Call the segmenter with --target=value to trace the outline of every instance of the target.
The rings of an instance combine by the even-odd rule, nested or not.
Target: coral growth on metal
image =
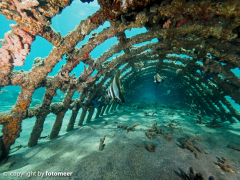
[[[128,70],[121,78],[126,90],[127,97],[136,86],[130,79],[137,75],[143,79],[142,83],[145,83],[144,77],[151,75],[161,70],[170,76],[178,77],[180,85],[184,85],[186,92],[193,95],[192,99],[202,113],[209,115],[217,114],[223,119],[233,123],[236,119],[240,121],[240,114],[224,96],[230,96],[236,103],[240,104],[240,79],[231,70],[240,66],[240,0],[224,0],[220,1],[208,0],[189,1],[181,0],[166,0],[162,1],[148,0],[133,0],[129,1],[113,0],[98,0],[100,8],[96,13],[81,22],[77,27],[64,37],[50,26],[52,18],[57,14],[61,13],[62,9],[71,4],[72,0],[52,0],[48,1],[26,0],[1,0],[0,5],[0,13],[8,19],[15,21],[17,25],[12,26],[12,31],[5,34],[0,51],[0,87],[12,85],[21,87],[21,91],[13,109],[0,115],[0,122],[3,126],[3,131],[2,141],[7,153],[21,131],[21,121],[27,118],[36,116],[36,122],[29,141],[29,146],[34,146],[41,133],[45,117],[51,112],[56,113],[56,120],[49,138],[53,138],[58,135],[64,115],[68,109],[73,110],[73,121],[75,121],[74,116],[80,108],[84,109],[80,118],[82,122],[89,108],[93,98],[101,98],[101,104],[98,108],[99,111],[109,109],[105,107],[111,103],[106,94],[106,90],[111,82],[111,78],[120,66],[125,65],[118,71],[121,73]],[[27,55],[31,53],[30,48],[37,35],[44,38],[55,46],[47,57],[38,58],[30,71],[13,71],[14,66],[22,66]],[[99,57],[95,59],[91,57],[90,52],[106,40],[115,36],[120,40],[113,46]],[[34,91],[42,86],[47,88],[41,105],[34,108],[29,108]],[[110,21],[111,26],[90,38],[88,42],[78,49],[76,45],[95,29],[96,29],[106,21]],[[144,33],[127,38],[124,31],[135,27],[146,27],[148,31]],[[48,75],[65,54],[67,57],[67,61],[54,77]],[[68,75],[81,61],[89,66],[79,75]],[[64,101],[56,104],[51,102],[58,89],[66,93]],[[135,44],[150,41],[155,38],[159,41],[136,47]],[[78,99],[71,99],[75,91],[81,92]],[[108,61],[105,60],[122,51],[124,49],[124,53]],[[193,58],[179,56],[173,54],[185,54]],[[142,67],[137,66],[140,61],[144,62]],[[202,93],[213,94],[207,98]],[[178,64],[174,62],[179,60],[184,64]],[[91,76],[94,70],[98,70],[95,75]],[[228,108],[229,112],[224,108],[222,103]],[[167,58],[170,62],[162,61]],[[97,114],[103,115],[103,111]],[[90,115],[94,108],[89,111]],[[199,69],[202,73],[197,72]]]

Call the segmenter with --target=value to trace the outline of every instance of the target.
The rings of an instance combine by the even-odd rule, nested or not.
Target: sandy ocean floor
[[[50,179],[95,180],[123,180],[127,179],[134,180],[154,180],[158,179],[165,180],[181,180],[179,168],[188,174],[191,166],[196,173],[201,173],[206,180],[211,175],[217,180],[240,180],[240,152],[226,147],[230,144],[240,146],[240,124],[231,125],[225,121],[224,127],[218,128],[211,128],[195,123],[198,119],[195,113],[163,107],[143,109],[151,114],[157,110],[157,114],[153,117],[144,115],[142,109],[136,109],[124,107],[122,109],[108,114],[80,127],[76,126],[74,130],[68,133],[64,133],[70,116],[70,112],[68,112],[64,120],[62,129],[58,138],[53,140],[43,139],[39,140],[39,144],[32,148],[23,147],[11,154],[6,163],[0,167],[0,179]],[[28,138],[36,119],[26,119],[23,124],[23,131],[15,146],[20,145],[27,145]],[[202,138],[202,142],[196,141],[192,143],[204,151],[202,153],[197,152],[198,159],[190,150],[182,148],[182,139],[187,138],[198,137]],[[148,139],[144,131],[150,128],[157,121],[159,129],[163,128],[171,136],[172,140],[168,141],[164,138],[162,134],[158,134],[152,139]],[[217,157],[224,157],[233,165],[235,172],[226,172],[216,165],[218,162]],[[44,130],[41,136],[45,136],[49,134],[55,119],[53,115],[49,115],[44,126]],[[139,123],[134,131],[128,131],[122,128],[117,128],[118,125],[131,125]],[[173,133],[171,134],[170,128],[164,127],[172,120],[179,123]],[[106,134],[104,150],[99,151],[100,140]],[[155,152],[150,152],[146,144],[151,144],[156,147]],[[59,177],[53,175],[58,172],[64,173],[65,176]],[[207,116],[203,118],[204,123],[213,119]]]

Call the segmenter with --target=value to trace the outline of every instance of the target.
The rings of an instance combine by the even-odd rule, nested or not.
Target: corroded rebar
[[[99,116],[102,110],[103,106],[101,105],[97,108],[97,112],[95,118],[95,119],[99,118]]]
[[[112,106],[113,103],[109,103],[111,104],[108,104],[106,109],[105,114],[108,114],[111,106]]]
[[[68,108],[70,104],[72,97],[75,91],[76,90],[74,90],[70,88],[67,93],[64,100],[63,101],[63,108],[60,113],[59,111],[56,115],[57,115],[57,116],[51,132],[49,138],[52,139],[57,137],[61,128],[63,119],[65,115],[65,114],[68,110]]]
[[[66,131],[68,132],[72,130],[73,130],[74,124],[77,116],[80,108],[78,107],[79,108],[74,108],[76,109],[72,110],[72,113],[68,124],[67,127]]]
[[[106,109],[107,105],[104,105],[101,110],[100,116],[103,116]]]
[[[86,121],[86,123],[90,123],[91,120],[94,112],[94,108],[92,108],[87,111],[89,111],[88,114]]]
[[[116,103],[112,103],[112,105],[110,109],[110,113],[113,112],[116,105]]]
[[[78,124],[78,126],[82,126],[84,120],[87,112],[87,108],[86,107],[82,107],[82,111]]]
[[[43,129],[43,125],[45,120],[47,116],[50,112],[50,109],[51,101],[56,94],[56,91],[54,91],[51,89],[47,88],[44,95],[42,104],[41,105],[39,111],[40,113],[36,116],[36,120],[34,126],[30,135],[30,138],[28,142],[28,146],[31,147],[36,145]]]

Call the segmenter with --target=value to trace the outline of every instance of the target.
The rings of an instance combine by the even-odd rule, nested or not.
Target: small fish
[[[119,74],[117,71],[116,73],[113,80],[112,84],[111,84],[109,89],[108,91],[108,95],[111,99],[112,97],[112,101],[118,104],[123,105],[118,101],[120,101],[124,103],[125,102],[124,97],[121,91],[122,91],[123,87],[121,89],[120,80]]]
[[[169,89],[166,93],[166,95],[170,94],[170,90]]]
[[[167,88],[168,88],[168,87],[165,83],[163,86]]]
[[[159,84],[162,82],[164,82],[164,80],[162,76],[161,76],[157,73],[154,77],[154,82],[155,82]]]
[[[192,103],[190,106],[190,108],[195,108],[196,106],[197,105]]]
[[[100,106],[100,104],[98,104],[98,99],[96,98],[93,100],[92,101],[94,105],[93,107],[96,108]]]

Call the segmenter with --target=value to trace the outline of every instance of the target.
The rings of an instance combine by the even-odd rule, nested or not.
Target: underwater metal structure
[[[80,127],[84,120],[90,123],[94,110],[91,105],[92,99],[101,98],[101,104],[97,109],[96,118],[116,109],[117,105],[112,102],[107,95],[107,89],[111,82],[113,76],[118,68],[121,75],[121,80],[126,90],[125,96],[129,96],[140,87],[133,79],[140,78],[143,85],[149,82],[146,78],[152,78],[154,74],[160,71],[162,74],[178,80],[178,82],[173,84],[174,88],[184,89],[186,102],[194,102],[202,114],[210,116],[218,115],[224,121],[229,121],[233,123],[240,121],[240,114],[224,96],[230,96],[236,103],[240,104],[240,78],[230,70],[240,67],[240,0],[229,1],[225,0],[218,1],[212,0],[165,0],[161,1],[151,0],[98,0],[101,9],[83,21],[64,37],[50,26],[51,20],[55,15],[60,14],[63,9],[71,4],[72,0],[10,0],[0,0],[0,13],[8,19],[14,20],[18,24],[13,26],[11,32],[6,33],[0,49],[0,86],[21,86],[21,91],[12,110],[0,113],[0,122],[3,126],[0,147],[0,156],[5,158],[21,131],[21,124],[24,119],[36,116],[36,120],[28,144],[29,148],[36,145],[42,131],[45,118],[51,112],[57,116],[50,135],[50,140],[58,136],[64,116],[69,108],[73,111],[66,131],[72,131],[78,112],[82,108],[82,113],[78,122]],[[42,58],[38,57],[34,59],[34,64],[29,71],[19,71],[13,70],[14,66],[20,66],[24,64],[25,56],[29,54],[31,45],[36,36],[41,36],[54,45],[54,47],[47,57]],[[90,56],[91,51],[106,40],[114,36],[118,37],[118,42],[96,59]],[[41,105],[29,108],[34,91],[41,87],[47,87]],[[97,34],[92,34],[87,43],[78,48],[75,46],[94,30],[101,26],[105,21],[109,21],[112,25]],[[138,27],[146,27],[148,31],[144,33],[127,38],[124,31]],[[81,62],[89,66],[78,77],[68,74]],[[67,61],[54,77],[48,75],[65,54]],[[63,102],[51,102],[58,89],[66,93]],[[159,41],[136,47],[135,44],[150,41],[155,38]],[[81,92],[78,99],[71,99],[75,91]],[[107,61],[111,56],[124,50],[124,53]],[[182,57],[175,54],[185,54],[191,57]],[[138,67],[137,62],[143,62],[144,66]],[[94,70],[98,70],[95,75],[91,76]],[[176,63],[178,60],[184,64]],[[170,62],[163,61],[169,59]]]

